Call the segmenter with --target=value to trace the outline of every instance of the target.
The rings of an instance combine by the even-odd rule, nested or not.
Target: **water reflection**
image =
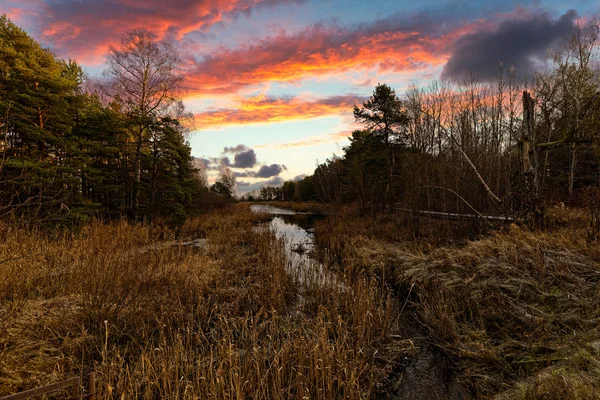
[[[325,270],[323,266],[312,258],[314,250],[314,237],[313,230],[315,221],[321,217],[317,215],[306,213],[300,213],[268,205],[256,204],[250,206],[253,213],[265,213],[273,215],[271,221],[262,226],[263,228],[270,229],[275,233],[276,237],[284,242],[284,246],[288,262],[286,266],[288,273],[295,275],[298,281],[306,285],[329,285],[338,283],[336,277],[330,272]]]

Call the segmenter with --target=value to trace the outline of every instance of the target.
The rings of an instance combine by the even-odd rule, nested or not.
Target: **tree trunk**
[[[532,144],[535,140],[535,125],[534,102],[529,92],[525,91],[523,93],[523,126],[521,138],[519,145],[521,152],[521,173],[524,180],[530,188],[526,188],[526,190],[531,190],[533,195],[537,197],[539,190],[539,182],[537,170],[538,157],[535,148]],[[533,161],[532,163],[531,156],[533,154]]]
[[[577,151],[576,143],[571,143],[570,160],[569,172],[568,191],[569,197],[572,197],[574,192],[574,183],[576,167],[577,160],[577,156],[576,149]]]

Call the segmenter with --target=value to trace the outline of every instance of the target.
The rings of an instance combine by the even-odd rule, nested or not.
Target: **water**
[[[283,241],[287,259],[286,271],[296,277],[299,282],[307,286],[324,286],[339,285],[338,281],[333,273],[327,270],[313,258],[315,246],[314,241],[314,224],[321,216],[309,213],[301,213],[268,205],[256,204],[250,206],[252,212],[259,214],[271,214],[273,218],[260,229],[269,229],[274,232],[277,238]]]
[[[287,260],[286,271],[295,276],[300,284],[298,303],[295,308],[296,312],[300,311],[309,296],[308,290],[312,288],[331,290],[347,291],[351,293],[351,289],[346,286],[333,274],[312,258],[314,247],[314,223],[320,217],[314,214],[300,213],[268,205],[256,204],[250,206],[252,212],[272,215],[271,220],[257,229],[269,229],[274,232],[277,238],[284,241]],[[405,360],[392,373],[388,379],[394,398],[419,399],[441,398],[456,399],[466,398],[451,363],[444,354],[426,342],[427,332],[422,332],[407,313],[399,315],[407,337],[412,337],[419,352],[414,358]]]

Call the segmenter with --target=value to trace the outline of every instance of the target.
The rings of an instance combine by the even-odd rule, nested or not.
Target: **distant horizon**
[[[340,153],[350,134],[357,126],[352,115],[352,106],[366,100],[379,82],[391,85],[400,97],[412,85],[420,86],[438,79],[449,81],[457,80],[476,66],[478,78],[485,81],[491,79],[500,62],[522,73],[530,73],[546,63],[548,52],[568,39],[577,23],[599,16],[598,5],[591,2],[538,1],[482,2],[452,1],[440,6],[429,0],[418,3],[384,1],[360,2],[297,0],[241,0],[207,1],[111,0],[87,4],[70,0],[0,0],[0,11],[60,57],[78,61],[90,77],[100,77],[104,68],[104,57],[112,45],[118,46],[120,37],[131,29],[144,28],[174,43],[182,58],[185,91],[184,104],[195,116],[196,128],[189,137],[193,156],[209,164],[209,181],[213,182],[220,165],[226,165],[236,173],[240,192],[244,193],[312,173],[317,163]]]

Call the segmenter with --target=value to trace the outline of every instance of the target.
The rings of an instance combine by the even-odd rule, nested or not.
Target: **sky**
[[[105,57],[111,46],[118,46],[121,37],[133,29],[144,28],[173,43],[183,61],[181,71],[184,77],[184,104],[195,116],[194,127],[188,138],[194,156],[208,166],[210,182],[214,180],[219,168],[226,166],[236,173],[239,192],[243,193],[268,184],[275,185],[312,173],[317,163],[342,152],[352,131],[357,128],[352,115],[353,107],[369,98],[378,83],[386,83],[395,88],[400,98],[411,85],[421,86],[436,80],[455,81],[474,71],[481,80],[492,79],[500,63],[528,74],[547,62],[548,50],[560,45],[571,35],[576,24],[600,16],[599,0],[543,1],[368,0],[0,0],[0,11],[60,57],[76,59],[90,77],[100,77],[105,67]]]

